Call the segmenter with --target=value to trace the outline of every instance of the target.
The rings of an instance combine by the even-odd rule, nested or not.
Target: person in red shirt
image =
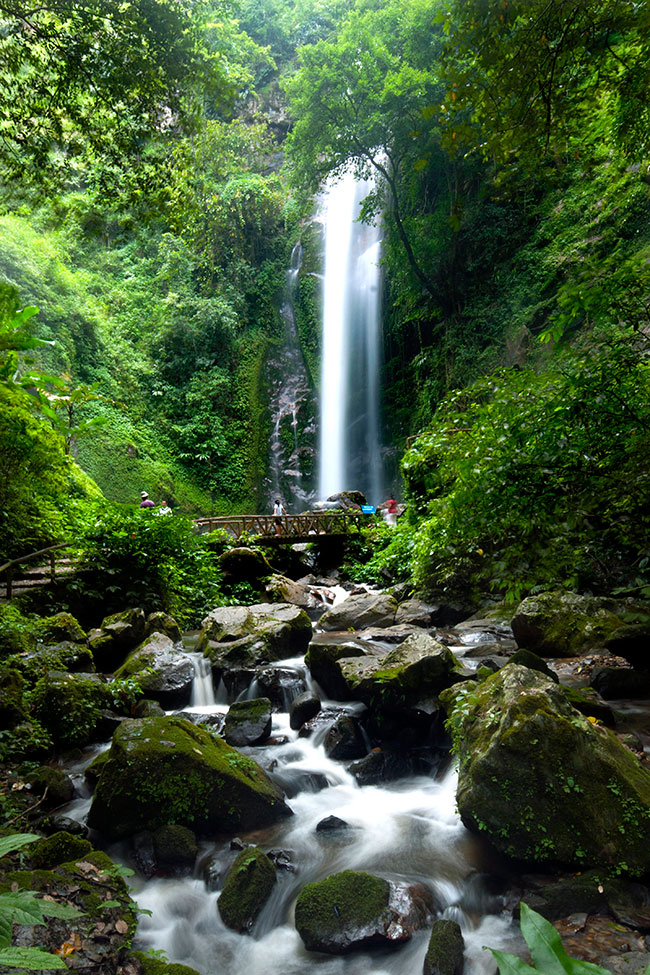
[[[394,498],[389,498],[385,503],[385,519],[386,523],[392,526],[396,526],[397,520],[397,503]]]

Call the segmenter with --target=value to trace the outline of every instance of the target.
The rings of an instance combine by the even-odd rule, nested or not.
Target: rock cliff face
[[[577,867],[587,864],[646,873],[650,868],[650,775],[634,755],[607,729],[586,718],[568,703],[563,690],[541,673],[511,663],[481,684],[463,683],[444,691],[440,698],[447,707],[459,759],[458,808],[467,827],[486,833],[497,848],[518,860]]]

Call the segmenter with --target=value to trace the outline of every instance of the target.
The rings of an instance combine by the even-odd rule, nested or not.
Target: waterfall
[[[379,504],[383,494],[380,426],[381,270],[379,265],[381,241],[380,226],[357,223],[362,201],[372,188],[372,182],[356,180],[352,172],[346,172],[338,179],[329,181],[325,191],[323,218],[325,229],[325,270],[324,279],[319,468],[319,495],[322,499],[341,490],[360,489],[371,503]]]
[[[269,471],[264,490],[267,507],[270,508],[275,498],[281,498],[290,512],[299,512],[309,505],[314,493],[309,475],[303,472],[310,467],[313,451],[310,440],[315,431],[316,405],[311,392],[311,385],[300,347],[296,328],[293,301],[302,259],[302,247],[298,242],[292,250],[290,267],[286,276],[285,297],[280,312],[284,325],[283,343],[268,360],[269,409],[271,420]]]

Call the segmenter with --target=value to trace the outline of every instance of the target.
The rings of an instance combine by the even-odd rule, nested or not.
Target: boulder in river
[[[459,925],[454,920],[440,919],[434,922],[423,966],[423,975],[462,975],[464,964],[464,939]]]
[[[205,652],[220,667],[229,660],[229,652],[238,647],[246,651],[250,663],[263,663],[301,655],[305,652],[312,634],[311,622],[306,612],[298,607],[285,603],[264,603],[247,606],[217,607],[202,622],[197,647]]]
[[[647,873],[650,868],[650,774],[609,730],[590,721],[569,704],[563,689],[538,672],[510,663],[480,684],[465,682],[444,692],[440,698],[448,709],[459,761],[458,808],[464,823],[476,832],[484,832],[499,850],[519,860],[580,869],[585,863],[626,872]]]
[[[234,702],[230,707],[226,716],[223,732],[226,742],[234,747],[249,746],[260,744],[268,738],[271,732],[272,723],[271,710],[271,701],[267,698],[256,698],[254,699]]]
[[[184,825],[199,833],[233,833],[266,826],[292,814],[280,791],[255,761],[190,722],[174,717],[126,719],[115,733],[110,751],[102,764],[88,818],[89,827],[101,830],[109,839],[117,839],[171,823]]]
[[[310,691],[305,691],[292,701],[289,711],[290,719],[290,727],[294,730],[299,730],[304,723],[314,717],[321,710],[321,703],[320,698]]]
[[[570,657],[604,646],[605,642],[623,622],[616,611],[624,612],[624,603],[568,592],[548,592],[528,597],[520,603],[511,622],[513,633],[518,645],[545,657]]]
[[[298,896],[295,911],[295,925],[307,950],[336,954],[341,954],[373,946],[397,947],[410,939],[413,933],[427,923],[433,908],[431,893],[421,884],[408,884],[392,882],[365,872],[346,870],[305,886]]]
[[[156,632],[164,634],[170,638],[175,643],[181,642],[181,633],[179,625],[173,617],[162,611],[157,611],[149,614],[146,619],[145,632],[147,636]]]
[[[146,623],[144,610],[138,608],[131,608],[104,618],[99,629],[92,630],[88,637],[88,644],[93,654],[96,666],[100,672],[111,673],[123,662],[130,650],[134,649],[144,639]]]
[[[171,638],[163,633],[154,632],[133,652],[116,672],[116,678],[136,677],[146,697],[156,700],[163,708],[172,709],[184,707],[190,700],[194,675],[194,668],[191,660],[186,654],[176,648]]]
[[[398,608],[398,604],[394,597],[384,592],[363,593],[351,595],[341,603],[327,610],[320,618],[319,626],[322,630],[335,631],[361,630],[370,627],[388,627],[394,624]]]
[[[228,872],[223,889],[217,901],[218,910],[225,925],[235,931],[246,932],[250,930],[270,896],[276,881],[276,869],[270,858],[259,847],[249,847],[240,852]]]
[[[309,609],[318,605],[318,601],[312,596],[308,585],[290,579],[283,575],[272,574],[265,584],[265,595],[272,602],[287,603]]]

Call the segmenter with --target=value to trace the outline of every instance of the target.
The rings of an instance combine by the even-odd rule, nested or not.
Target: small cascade
[[[381,316],[381,231],[378,225],[358,222],[362,201],[372,189],[372,182],[356,180],[350,170],[337,179],[328,181],[324,197],[323,218],[325,230],[325,270],[323,290],[323,322],[319,464],[319,497],[323,498],[342,490],[362,490],[370,502],[378,504],[383,498],[380,416]]]
[[[217,703],[214,691],[210,661],[200,653],[188,653],[194,668],[194,678],[190,703],[190,708],[213,708]]]
[[[292,251],[291,264],[286,277],[285,299],[280,312],[285,327],[282,346],[268,361],[269,408],[272,424],[270,443],[269,471],[264,491],[269,509],[275,498],[281,498],[290,512],[299,512],[307,508],[314,495],[311,473],[313,463],[316,422],[316,402],[312,394],[311,385],[300,347],[296,328],[293,301],[302,259],[302,248],[299,242]]]

